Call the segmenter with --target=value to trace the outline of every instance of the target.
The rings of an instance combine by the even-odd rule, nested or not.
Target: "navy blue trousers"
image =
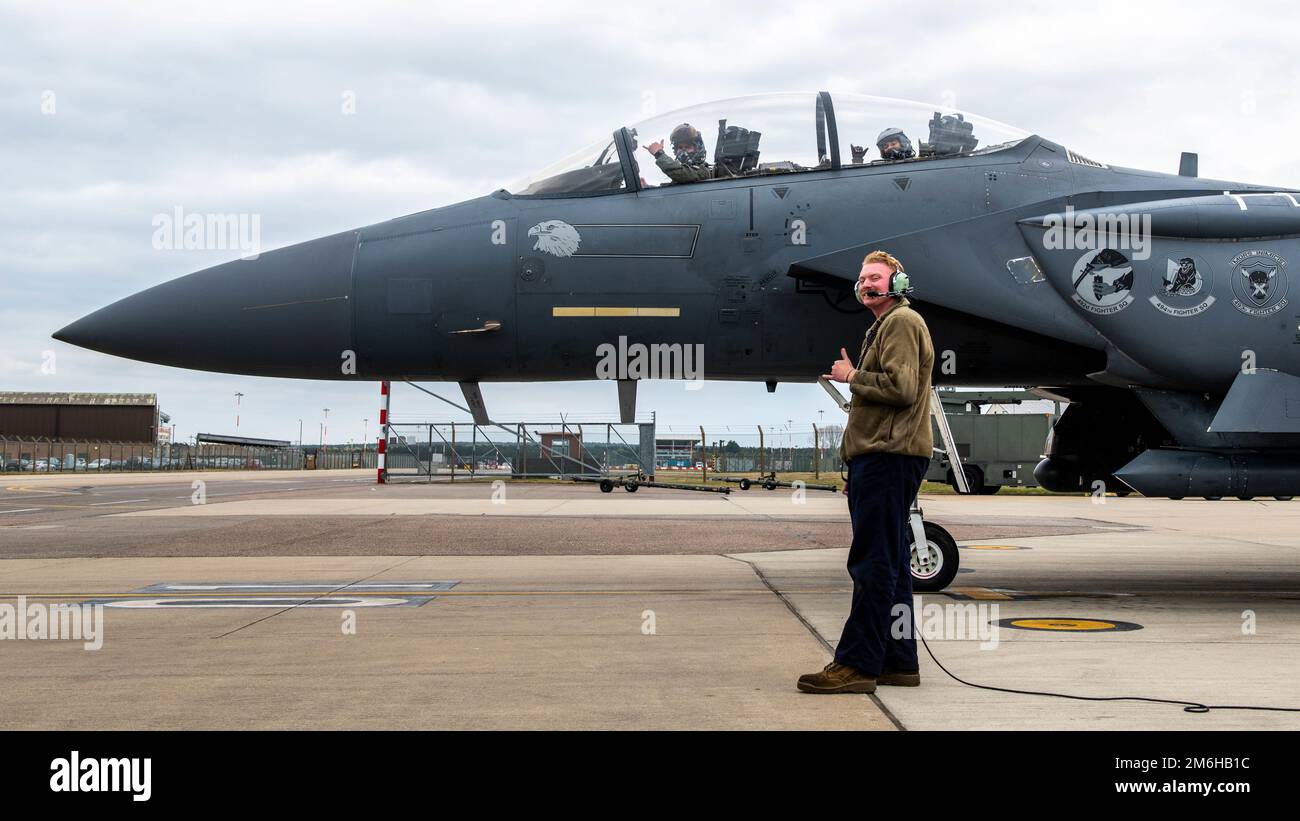
[[[879,675],[884,669],[913,672],[919,668],[913,624],[905,639],[891,636],[892,612],[896,604],[906,604],[906,619],[912,619],[913,590],[910,567],[909,512],[930,460],[924,457],[885,453],[871,453],[852,458],[848,470],[848,498],[853,534],[847,565],[853,584],[851,609],[836,650],[835,661],[870,675]]]

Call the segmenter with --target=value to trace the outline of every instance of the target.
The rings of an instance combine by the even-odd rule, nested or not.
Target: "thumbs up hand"
[[[852,378],[852,374],[856,369],[845,348],[841,348],[841,358],[834,363],[829,374],[823,374],[823,377],[833,381],[846,383]]]

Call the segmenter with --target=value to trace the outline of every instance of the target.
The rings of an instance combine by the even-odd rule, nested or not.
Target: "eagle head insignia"
[[[537,238],[533,250],[540,251],[558,257],[568,257],[573,255],[577,250],[581,242],[581,238],[577,230],[571,225],[560,220],[547,220],[536,225],[529,229],[528,236]]]

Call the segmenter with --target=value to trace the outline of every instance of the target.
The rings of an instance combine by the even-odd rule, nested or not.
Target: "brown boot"
[[[895,671],[885,670],[877,678],[877,684],[882,685],[887,685],[911,687],[915,687],[920,685],[920,678],[919,671]]]
[[[877,682],[875,677],[867,675],[852,667],[832,662],[820,672],[801,676],[798,680],[797,687],[800,692],[819,694],[835,694],[844,693],[869,694],[875,691]]]

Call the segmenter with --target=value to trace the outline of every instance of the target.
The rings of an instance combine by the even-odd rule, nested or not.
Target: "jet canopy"
[[[717,180],[820,171],[836,171],[895,163],[909,163],[986,153],[1010,148],[1031,135],[1027,132],[947,106],[863,95],[798,92],[748,96],[707,103],[649,117],[595,142],[506,187],[515,196],[592,196],[685,183],[700,184]],[[684,136],[698,134],[695,146]],[[648,149],[662,147],[662,156]]]

